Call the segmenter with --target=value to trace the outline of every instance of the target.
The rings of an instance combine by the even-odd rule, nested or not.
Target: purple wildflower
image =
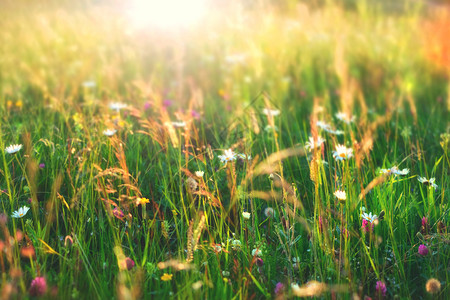
[[[367,232],[371,231],[370,222],[366,221],[368,220],[363,219],[362,222],[362,227],[361,227],[364,231],[364,232],[368,233]]]
[[[421,231],[424,235],[425,234],[428,232],[428,219],[424,216],[422,219],[421,224],[422,222]]]
[[[376,288],[375,286],[377,294],[383,297],[387,296],[386,295],[387,290],[386,285],[385,283],[381,281],[377,281],[376,284]]]
[[[429,252],[427,247],[423,244],[421,244],[418,249],[418,253],[423,256],[424,256],[428,255],[428,251]]]
[[[428,219],[424,216],[422,219],[422,225],[423,227],[427,227],[428,225]]]
[[[113,210],[113,214],[116,218],[121,219],[125,218],[123,217],[125,216],[123,212],[120,208],[116,207]]]
[[[163,106],[166,108],[172,106],[173,102],[172,100],[167,99],[163,101]]]
[[[276,296],[277,295],[281,294],[284,290],[285,287],[283,283],[279,282],[276,285],[274,292]]]
[[[191,111],[191,116],[196,119],[199,119],[200,117],[200,113],[196,112],[198,111],[192,110]]]
[[[46,281],[44,277],[36,277],[31,283],[31,285],[29,291],[30,295],[38,297],[43,295],[45,294],[47,290],[47,286]]]
[[[135,263],[131,258],[127,257],[125,260],[125,266],[127,270],[131,270],[135,265]]]
[[[256,263],[258,267],[262,267],[264,264],[264,263],[263,259],[262,259],[258,257],[256,260]]]

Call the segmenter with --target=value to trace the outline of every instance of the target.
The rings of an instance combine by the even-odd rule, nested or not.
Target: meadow
[[[450,115],[450,14],[444,2],[398,1],[260,1],[214,1],[201,22],[176,27],[136,24],[127,12],[127,3],[120,1],[5,1],[0,4],[0,186],[0,299],[288,299],[307,296],[322,299],[448,299],[450,292],[449,177]]]

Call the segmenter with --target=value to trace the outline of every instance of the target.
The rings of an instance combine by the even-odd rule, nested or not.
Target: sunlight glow
[[[206,0],[135,0],[130,3],[132,3],[128,13],[134,25],[139,28],[154,27],[161,29],[172,29],[183,28],[198,22],[206,12]]]

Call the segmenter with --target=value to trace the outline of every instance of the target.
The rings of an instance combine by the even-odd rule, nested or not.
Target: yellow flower
[[[23,104],[23,101],[21,100],[19,100],[15,103],[16,107],[21,108],[22,108]]]
[[[122,128],[126,126],[128,124],[125,122],[126,121],[120,120],[117,125]]]
[[[164,281],[168,281],[172,280],[173,274],[169,274],[165,273],[163,274],[165,275],[161,276],[161,280]]]
[[[140,198],[139,196],[136,200],[136,204],[137,206],[139,205],[143,205],[150,202],[149,199],[145,198]]]
[[[10,100],[8,100],[7,103],[7,107],[8,109],[12,107],[13,106],[13,102]]]

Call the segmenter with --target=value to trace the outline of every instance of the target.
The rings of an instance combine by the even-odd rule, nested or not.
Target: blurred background
[[[268,1],[178,0],[156,1],[133,0],[129,1],[11,1],[2,1],[0,13],[0,95],[2,99],[19,98],[28,93],[43,95],[45,100],[67,103],[80,100],[79,94],[85,88],[95,84],[97,98],[145,101],[149,98],[174,99],[178,103],[187,103],[195,90],[207,98],[229,101],[249,101],[263,91],[277,99],[280,103],[289,99],[336,93],[360,94],[366,98],[373,98],[373,103],[382,102],[377,95],[385,95],[394,90],[430,93],[424,86],[433,86],[433,95],[427,95],[427,99],[439,99],[445,102],[449,68],[450,31],[447,1],[428,1],[410,0],[388,1],[325,0],[319,1]]]

